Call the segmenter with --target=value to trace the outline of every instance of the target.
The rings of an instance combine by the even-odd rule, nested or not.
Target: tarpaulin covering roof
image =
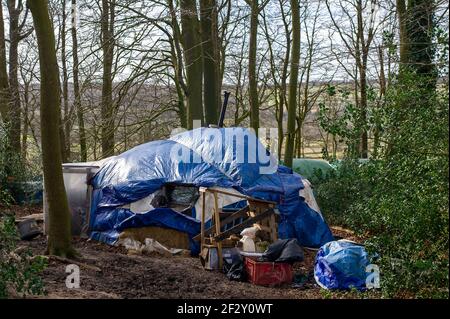
[[[94,187],[90,218],[91,237],[109,243],[114,243],[123,229],[131,227],[154,226],[168,227],[188,233],[191,238],[200,232],[200,221],[168,208],[157,208],[145,213],[136,214],[123,206],[143,198],[159,189],[166,183],[188,184],[193,186],[233,188],[246,195],[276,202],[282,219],[279,225],[279,238],[296,238],[302,246],[318,247],[334,238],[322,217],[309,207],[299,195],[299,190],[303,188],[301,177],[286,167],[277,165],[276,160],[268,152],[251,131],[244,128],[199,128],[194,130],[181,133],[166,140],[154,141],[140,145],[112,158],[104,163],[91,182]],[[192,241],[192,249],[197,250],[195,245]]]

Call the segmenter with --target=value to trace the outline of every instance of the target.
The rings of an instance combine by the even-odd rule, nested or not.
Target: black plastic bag
[[[242,260],[233,262],[234,263],[229,263],[225,260],[224,259],[223,272],[226,274],[227,278],[231,281],[238,281],[242,282],[247,280],[247,275],[244,264]]]
[[[286,239],[282,240],[278,240],[270,245],[267,249],[263,256],[264,261],[277,262],[283,262],[290,263],[299,262],[303,261],[304,256],[302,247],[298,243],[296,239]]]

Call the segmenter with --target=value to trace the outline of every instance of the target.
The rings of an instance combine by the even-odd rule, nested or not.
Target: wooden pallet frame
[[[200,187],[200,191],[202,199],[201,224],[201,230],[199,234],[192,239],[196,240],[200,240],[202,252],[205,247],[217,247],[219,262],[219,269],[222,269],[223,260],[222,257],[222,242],[231,235],[241,232],[245,228],[250,227],[259,221],[267,227],[271,235],[271,240],[274,241],[277,239],[277,226],[275,216],[275,202],[263,200],[239,194],[231,193],[226,191],[204,187]],[[218,194],[222,194],[248,200],[248,205],[220,221],[220,216],[218,204]],[[214,199],[213,226],[205,230],[205,215],[206,193],[212,193]],[[249,216],[249,218],[237,225],[221,233],[221,227],[239,218]],[[207,236],[209,236],[209,244],[206,243]]]

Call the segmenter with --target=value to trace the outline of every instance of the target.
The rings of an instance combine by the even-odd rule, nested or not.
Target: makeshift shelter
[[[153,141],[133,148],[119,155],[102,162],[97,172],[90,181],[92,188],[89,216],[89,234],[91,238],[111,244],[116,243],[122,231],[132,228],[155,226],[172,229],[188,234],[190,241],[190,249],[194,254],[198,252],[198,243],[191,239],[200,232],[199,209],[200,205],[198,187],[218,188],[257,198],[276,202],[279,216],[278,232],[279,238],[296,238],[301,245],[311,247],[318,247],[334,239],[330,230],[320,214],[308,206],[299,191],[304,188],[301,176],[286,167],[277,165],[277,161],[269,153],[252,132],[244,128],[199,128],[194,130],[181,133],[166,140]],[[223,209],[241,205],[239,199],[223,196],[218,199]]]

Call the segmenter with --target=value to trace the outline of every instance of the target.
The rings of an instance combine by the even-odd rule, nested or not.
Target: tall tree
[[[180,123],[183,128],[187,128],[188,123],[187,117],[186,100],[185,96],[187,95],[188,89],[183,77],[184,64],[183,62],[181,33],[175,9],[174,10],[173,0],[167,0],[168,7],[171,19],[170,22],[172,29],[173,34],[169,38],[171,46],[171,59],[174,72],[174,78],[175,86],[177,94],[177,109],[180,120]]]
[[[20,153],[21,147],[20,141],[21,125],[21,107],[19,90],[18,69],[18,47],[22,36],[21,31],[23,27],[23,23],[20,23],[20,15],[23,10],[22,0],[7,0],[7,4],[9,15],[9,82],[11,95],[10,112],[11,123],[10,124],[10,137],[12,149],[17,153]]]
[[[358,144],[359,148],[358,153],[361,158],[368,158],[368,143],[367,120],[368,107],[367,98],[367,71],[370,48],[376,32],[381,23],[375,24],[376,18],[375,2],[367,0],[352,0],[347,6],[340,8],[345,16],[351,19],[356,15],[356,21],[352,21],[350,25],[350,32],[343,29],[342,25],[338,24],[335,18],[336,14],[335,10],[331,8],[330,1],[326,0],[326,5],[332,22],[348,52],[354,59],[356,63],[355,67],[358,73],[355,77],[355,100],[359,110],[358,122],[355,123],[360,132]]]
[[[402,65],[406,65],[407,63],[408,42],[407,37],[407,30],[406,25],[407,21],[406,0],[396,0],[396,7],[397,15],[399,22],[399,32],[400,48],[399,52],[400,56],[400,64]]]
[[[1,120],[0,127],[7,134],[7,144],[5,147],[8,154],[6,157],[6,161],[4,169],[7,175],[14,175],[15,170],[13,168],[18,166],[16,162],[21,156],[13,146],[11,135],[13,133],[12,126],[11,105],[12,99],[9,82],[7,70],[6,51],[6,47],[4,31],[3,6],[0,2],[0,112]]]
[[[24,66],[24,60],[20,65],[20,70],[19,70],[21,77],[22,89],[23,109],[23,113],[22,138],[22,152],[21,159],[27,159],[28,143],[28,136],[30,132],[30,123],[34,116],[34,110],[32,100],[32,93],[34,68],[37,64],[38,58],[31,60],[28,66]]]
[[[287,83],[289,64],[289,60],[291,49],[291,25],[289,15],[286,11],[286,0],[278,0],[284,32],[284,40],[283,47],[285,48],[283,56],[280,61],[277,61],[276,57],[282,53],[276,53],[276,47],[275,43],[278,42],[279,36],[278,29],[272,36],[270,36],[268,27],[270,18],[266,17],[266,12],[263,10],[263,20],[265,37],[268,44],[270,69],[274,88],[275,118],[277,122],[278,140],[278,154],[279,160],[281,160],[284,140],[284,130],[283,126],[285,122],[284,117],[284,110],[287,109]],[[281,73],[279,81],[277,74]],[[281,63],[281,72],[279,70],[279,66]]]
[[[286,148],[284,160],[284,164],[289,167],[292,167],[293,156],[294,152],[295,131],[295,125],[297,106],[297,93],[299,69],[300,53],[300,21],[299,4],[298,0],[290,0],[291,7],[292,23],[292,48],[290,66],[289,91],[288,100],[288,112],[287,133]]]
[[[64,257],[73,256],[75,252],[71,244],[71,223],[69,209],[63,180],[62,169],[61,147],[59,131],[60,108],[58,68],[56,54],[54,32],[48,9],[48,2],[44,0],[28,0],[27,5],[31,11],[38,44],[40,68],[40,104],[42,159],[46,192],[49,214],[48,253]]]
[[[0,115],[4,124],[9,122],[9,103],[11,100],[9,88],[9,83],[7,69],[6,52],[6,48],[4,28],[3,7],[2,2],[0,2]]]
[[[297,135],[295,145],[295,154],[299,157],[304,156],[304,141],[303,130],[306,119],[307,116],[315,105],[317,100],[322,94],[325,87],[324,85],[320,86],[316,84],[317,88],[316,89],[312,83],[312,72],[317,65],[312,64],[317,61],[317,54],[321,51],[320,46],[321,42],[318,36],[318,25],[320,14],[320,2],[317,2],[316,7],[307,3],[303,5],[302,24],[304,26],[305,44],[301,46],[305,48],[305,55],[302,70],[299,81],[299,104],[298,102],[299,111],[297,115]],[[320,83],[323,79],[321,78],[315,80]]]
[[[70,131],[71,129],[69,111],[69,91],[67,63],[66,48],[66,22],[67,18],[66,5],[66,0],[62,0],[61,6],[62,11],[61,18],[62,18],[60,31],[61,51],[62,78],[62,87],[63,109],[63,125],[62,129],[64,130],[63,153],[62,154],[64,163],[70,161],[70,143],[71,145],[70,136]]]
[[[414,0],[397,0],[396,5],[397,17],[399,21],[400,56],[399,79],[398,84],[400,90],[410,90],[412,75],[418,84],[415,90],[415,94],[413,98],[402,99],[398,102],[400,109],[396,117],[396,122],[400,125],[391,127],[390,140],[388,144],[386,153],[390,155],[404,152],[404,144],[401,136],[400,129],[404,126],[403,122],[408,118],[408,112],[414,112],[425,105],[429,105],[436,88],[437,74],[434,62],[435,47],[433,44],[433,30],[435,26],[434,15],[436,8],[436,1]]]
[[[112,94],[112,88],[113,82],[112,69],[114,57],[114,42],[115,6],[115,0],[102,0],[101,25],[101,43],[103,55],[102,97],[101,104],[102,123],[101,134],[102,158],[114,155],[115,139],[114,133],[115,129],[115,115]]]
[[[218,85],[219,105],[221,100],[220,98],[224,75],[226,58],[227,54],[226,53],[228,49],[230,42],[229,36],[233,34],[233,24],[230,20],[232,15],[232,5],[231,0],[224,0],[218,8],[217,10],[218,12],[217,16],[219,15],[219,12],[224,12],[220,19],[217,17],[218,30],[218,48],[219,72],[219,83]]]
[[[219,85],[220,79],[220,62],[218,38],[218,17],[216,0],[201,0],[200,2],[202,43],[203,53],[203,71],[204,89],[205,121],[206,124],[216,124],[218,120],[218,110],[220,103],[220,89]]]
[[[434,13],[436,5],[434,0],[427,1],[425,0],[409,0],[406,5],[405,0],[397,0],[397,10],[399,22],[400,44],[400,62],[403,68],[407,68],[412,71],[416,72],[424,80],[423,84],[431,90],[434,88],[436,79],[435,66],[433,62],[434,54],[434,47],[432,43],[433,39],[434,19]]]
[[[368,158],[368,134],[366,126],[367,124],[367,67],[370,45],[374,35],[372,25],[369,25],[368,37],[366,39],[364,34],[363,9],[362,0],[357,0],[356,4],[357,16],[357,39],[359,39],[355,54],[357,58],[357,66],[359,71],[359,75],[360,83],[359,81],[360,97],[360,126],[362,127],[360,141],[360,158]]]
[[[258,26],[259,22],[258,18],[260,13],[268,3],[270,1],[264,0],[260,5],[258,0],[246,0],[246,1],[250,8],[250,37],[249,41],[248,66],[249,90],[250,118],[250,127],[254,129],[255,133],[258,134],[259,124],[259,113],[260,103],[258,93],[257,64],[257,44]]]
[[[249,47],[248,60],[249,58],[248,67],[249,87],[250,121],[250,127],[254,129],[256,134],[258,134],[259,124],[259,109],[258,88],[256,67],[257,61],[257,45],[258,23],[258,17],[260,10],[258,0],[246,0],[251,9],[250,16],[250,34]]]
[[[78,48],[77,25],[77,0],[72,0],[71,25],[72,48],[73,70],[73,77],[74,99],[74,103],[73,107],[76,111],[78,126],[78,132],[80,148],[80,160],[84,162],[87,161],[87,148],[85,127],[84,120],[84,116],[81,105],[81,96],[79,80],[79,67]]]
[[[188,114],[187,118],[188,124],[188,128],[192,128],[193,120],[200,120],[204,124],[202,91],[203,75],[202,48],[201,43],[200,26],[197,7],[195,0],[180,0],[182,35],[182,43],[184,51],[187,83],[187,104]]]

